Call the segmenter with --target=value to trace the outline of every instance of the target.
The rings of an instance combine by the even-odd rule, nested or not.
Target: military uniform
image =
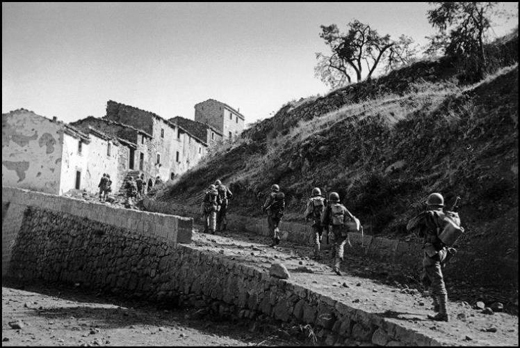
[[[279,225],[285,208],[285,204],[284,193],[280,191],[279,185],[273,184],[271,190],[271,192],[267,198],[263,206],[263,211],[267,213],[268,228],[271,236],[272,236],[272,242],[271,247],[274,247],[279,244],[280,240]]]
[[[312,197],[308,200],[306,209],[304,214],[306,221],[311,218],[313,222],[312,227],[313,231],[314,253],[314,259],[320,259],[320,251],[321,245],[322,235],[324,228],[322,224],[322,217],[325,210],[326,203],[326,199],[321,196],[321,190],[318,188],[314,188],[312,192]]]
[[[216,221],[217,231],[222,231],[226,230],[227,222],[227,209],[229,201],[233,195],[227,186],[222,184],[220,180],[217,180],[215,183],[219,196],[221,203],[219,211],[217,213]]]
[[[447,292],[443,276],[442,268],[447,259],[448,254],[448,250],[439,238],[439,234],[442,229],[444,214],[443,210],[444,200],[440,194],[433,194],[428,198],[426,211],[423,212],[411,219],[407,225],[407,230],[413,232],[418,232],[419,237],[423,237],[423,272],[421,276],[424,285],[429,287],[429,292],[433,299],[434,309],[438,314],[434,316],[428,316],[432,319],[439,321],[448,321],[449,319],[447,308]]]
[[[214,234],[216,230],[216,216],[220,206],[220,199],[218,195],[218,192],[214,185],[210,185],[209,189],[205,193],[203,201],[201,207],[202,213],[204,217],[204,232],[207,233]]]
[[[334,236],[334,261],[333,270],[336,274],[341,275],[340,269],[340,265],[344,258],[344,247],[348,239],[348,230],[345,223],[349,221],[354,221],[355,217],[350,213],[346,207],[339,202],[339,196],[336,192],[332,192],[329,197],[330,204],[326,208],[322,220],[322,225],[326,227],[331,226],[330,230]],[[336,222],[342,215],[341,221]]]

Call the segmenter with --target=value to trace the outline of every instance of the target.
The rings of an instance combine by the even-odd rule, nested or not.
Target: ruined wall
[[[215,128],[222,133],[223,131],[223,109],[221,104],[214,100],[210,99],[203,102],[199,103],[195,105],[195,114],[194,119],[199,122],[208,124]],[[226,136],[224,133],[224,139]]]
[[[63,140],[63,123],[51,120],[24,109],[20,109],[6,114],[2,114],[2,184],[10,186],[36,190],[44,192],[58,194],[62,162]]]

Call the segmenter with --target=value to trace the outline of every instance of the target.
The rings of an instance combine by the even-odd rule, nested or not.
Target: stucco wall
[[[50,193],[58,194],[62,163],[63,123],[51,120],[27,110],[21,109],[2,115],[2,184],[4,185],[29,189]]]

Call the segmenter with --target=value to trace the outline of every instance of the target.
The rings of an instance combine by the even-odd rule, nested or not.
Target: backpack
[[[313,213],[314,219],[319,220],[323,211],[324,203],[324,198],[320,197],[311,198],[311,199],[313,207]]]
[[[457,212],[447,211],[443,214],[438,214],[438,222],[440,226],[439,229],[438,238],[446,245],[450,247],[453,246],[464,231],[464,228],[460,226],[460,218]]]
[[[219,185],[217,188],[218,192],[218,194],[223,204],[226,204],[229,197],[228,196],[227,187],[223,185]]]
[[[283,215],[283,211],[285,207],[285,196],[283,192],[276,192],[274,196],[274,200],[272,204],[271,204],[269,208],[275,217],[280,217]]]
[[[336,203],[331,205],[332,225],[338,226],[342,226],[345,222],[345,218],[344,214],[345,214],[343,207],[340,203]]]

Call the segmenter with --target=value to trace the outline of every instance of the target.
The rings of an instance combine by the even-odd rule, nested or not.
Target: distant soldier
[[[130,207],[134,205],[134,200],[137,194],[137,186],[135,181],[133,177],[130,177],[127,182],[125,186],[127,194],[127,198],[126,207]]]
[[[112,181],[109,174],[106,174],[107,181],[106,182],[104,193],[105,195],[105,199],[107,198],[110,192],[112,192],[112,186],[111,188],[112,182]]]
[[[107,175],[108,174],[104,173],[103,174],[98,185],[99,191],[99,197],[100,201],[105,201],[106,197],[104,197],[105,188],[108,178],[107,180]]]
[[[322,224],[322,217],[325,210],[326,203],[326,199],[321,196],[321,190],[317,187],[312,190],[312,197],[308,200],[306,210],[304,214],[306,222],[311,218],[313,222],[312,226],[314,235],[314,259],[317,260],[321,259],[320,252],[320,245],[322,238],[322,234],[324,227]]]
[[[137,199],[141,199],[143,198],[144,182],[144,175],[143,173],[136,179],[137,193]]]
[[[274,247],[278,245],[280,241],[279,228],[279,224],[284,213],[285,205],[285,197],[284,193],[280,191],[279,185],[275,184],[271,186],[271,192],[267,198],[263,206],[263,211],[267,213],[267,218],[269,231],[272,237],[272,242],[271,247]]]
[[[162,184],[163,182],[159,175],[156,178],[154,186],[156,187]]]
[[[217,214],[216,222],[217,226],[217,231],[225,231],[227,224],[227,209],[229,201],[233,195],[227,186],[223,184],[220,180],[216,180],[215,185],[216,186],[221,203],[220,208]]]
[[[214,234],[216,230],[216,218],[220,205],[220,199],[215,185],[210,185],[208,189],[205,193],[203,201],[201,205],[201,212],[203,216],[204,220],[204,233]]]
[[[322,225],[326,227],[332,226],[331,230],[334,235],[334,261],[333,270],[336,274],[341,276],[340,265],[344,258],[344,246],[348,239],[348,229],[345,223],[357,220],[340,201],[339,193],[331,192],[329,196],[330,205],[327,206],[323,215],[322,221]]]
[[[449,321],[449,315],[447,309],[447,292],[442,271],[443,266],[451,256],[450,254],[456,251],[452,248],[447,248],[441,239],[441,232],[446,224],[446,215],[452,212],[443,212],[444,203],[444,199],[442,195],[438,193],[431,193],[427,199],[426,204],[426,210],[412,218],[407,225],[407,230],[411,232],[416,232],[419,237],[423,237],[423,248],[424,252],[422,264],[423,268],[422,280],[424,285],[429,286],[430,294],[433,298],[434,312],[438,313],[434,316],[427,316],[431,319],[438,321]],[[460,224],[460,220],[457,214],[458,224]],[[458,228],[463,231],[462,227]]]

